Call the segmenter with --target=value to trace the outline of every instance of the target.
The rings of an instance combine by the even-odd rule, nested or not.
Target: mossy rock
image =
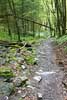
[[[32,55],[28,56],[26,56],[24,57],[27,63],[27,64],[31,64],[34,65],[35,61],[34,56]]]
[[[11,69],[12,68],[6,67],[0,67],[0,77],[9,78],[13,77],[14,75]]]
[[[13,83],[1,82],[0,83],[0,95],[5,96],[9,96],[14,90],[15,89]],[[6,99],[5,98],[5,100],[6,100]]]
[[[12,48],[12,50],[11,48],[9,52],[12,53],[16,53],[16,48]]]

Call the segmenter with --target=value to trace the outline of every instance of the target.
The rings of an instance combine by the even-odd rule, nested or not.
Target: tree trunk
[[[62,16],[62,35],[66,34],[66,0],[62,0],[62,9],[63,7]]]
[[[14,15],[14,17],[16,28],[18,37],[18,41],[21,41],[20,36],[20,32],[18,24],[17,16],[15,7],[14,2],[13,0],[9,1],[11,0],[8,0],[9,5],[11,10]]]

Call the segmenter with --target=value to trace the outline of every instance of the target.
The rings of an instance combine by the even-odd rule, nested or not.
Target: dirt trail
[[[56,57],[53,50],[53,44],[52,46],[53,41],[50,39],[45,42],[44,40],[38,48],[37,49],[38,66],[38,70],[36,72],[35,70],[34,77],[37,77],[38,78],[39,75],[41,78],[40,82],[36,83],[36,79],[37,80],[36,78],[34,82],[35,83],[36,91],[36,93],[41,93],[42,97],[42,100],[63,100],[63,96],[62,83],[63,75],[64,75],[62,70],[60,68],[56,63],[55,61],[55,57]],[[39,100],[41,100],[40,98]]]

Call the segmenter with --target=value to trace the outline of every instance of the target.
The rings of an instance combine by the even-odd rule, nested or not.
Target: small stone
[[[24,61],[25,60],[21,57],[17,57],[17,60],[19,64],[22,64]]]
[[[0,97],[0,100],[8,100],[9,99],[8,96],[3,96],[5,97]]]
[[[26,66],[22,65],[21,66],[23,70],[26,69]]]
[[[8,100],[8,96],[6,96],[5,95],[4,100]]]
[[[67,87],[67,80],[63,80],[62,83],[64,86],[65,87]]]
[[[28,81],[28,78],[25,76],[19,78],[23,81],[21,82],[24,82]]]
[[[38,61],[40,59],[36,58],[35,57],[35,61]]]
[[[28,85],[31,85],[31,80],[29,80],[25,83]]]
[[[30,85],[28,85],[27,88],[29,88],[33,90],[36,88]]]
[[[38,100],[42,100],[42,96],[43,97],[41,93],[38,93],[37,96]]]
[[[34,76],[36,77],[32,78],[38,82],[40,82],[42,80],[41,76]]]
[[[20,78],[16,77],[13,82],[16,87],[20,87],[22,83],[22,80]]]
[[[26,85],[26,81],[28,81],[28,78],[25,76],[21,77],[20,75],[20,77],[16,77],[13,82],[16,87],[19,87],[23,85]]]
[[[20,53],[15,53],[17,54],[14,56],[19,57],[22,55]]]
[[[20,90],[18,90],[19,95],[22,91]]]
[[[66,95],[67,94],[66,91],[63,91],[63,94]]]
[[[24,94],[23,93],[22,98],[25,98],[26,96],[26,94]]]

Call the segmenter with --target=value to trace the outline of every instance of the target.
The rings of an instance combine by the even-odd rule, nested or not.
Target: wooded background
[[[13,37],[18,39],[20,42],[21,38],[21,37],[30,35],[34,37],[35,37],[37,32],[40,37],[40,32],[45,32],[47,30],[50,32],[51,36],[55,36],[60,37],[66,34],[67,26],[66,28],[67,21],[66,17],[67,11],[66,12],[67,7],[66,0],[0,0],[0,34],[1,36],[5,36],[8,35],[11,40]]]

